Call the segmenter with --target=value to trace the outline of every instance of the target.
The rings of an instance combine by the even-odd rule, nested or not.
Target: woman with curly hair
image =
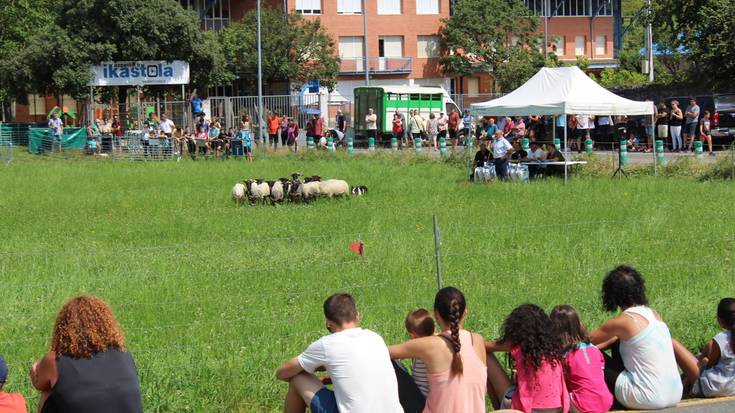
[[[445,287],[436,294],[434,305],[435,318],[441,329],[440,334],[410,340],[402,344],[389,346],[391,359],[403,359],[410,358],[422,360],[426,364],[429,389],[423,413],[485,413],[486,379],[486,355],[483,345],[484,341],[481,335],[464,330],[462,324],[467,314],[465,298],[461,291],[453,287]]]
[[[609,272],[603,281],[602,290],[603,307],[608,311],[622,310],[620,314],[590,333],[591,343],[602,349],[611,348],[612,356],[605,355],[605,380],[609,389],[619,404],[629,409],[661,409],[674,406],[679,402],[682,396],[683,386],[676,363],[679,363],[686,376],[693,381],[697,378],[697,359],[684,347],[672,338],[670,331],[658,313],[649,307],[644,280],[637,270],[629,266],[621,265]]]
[[[42,393],[38,412],[81,413],[105,412],[110,413],[138,413],[143,412],[139,380],[134,362],[125,345],[124,335],[109,306],[99,298],[88,296],[81,296],[70,299],[61,309],[55,323],[50,351],[31,368],[30,375],[34,387]]]
[[[562,363],[563,355],[559,339],[553,332],[550,318],[539,306],[532,304],[523,304],[514,309],[504,322],[502,328],[502,336],[498,342],[486,341],[488,373],[488,389],[495,408],[513,409],[527,413],[542,411],[546,413],[567,413],[570,408],[569,396],[564,380]],[[514,385],[495,356],[493,352],[509,352],[514,363],[516,372],[516,384]]]

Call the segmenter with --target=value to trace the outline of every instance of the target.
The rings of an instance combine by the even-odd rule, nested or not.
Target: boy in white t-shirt
[[[289,382],[289,388],[285,401],[284,412],[305,412],[307,405],[313,413],[370,413],[374,412],[393,413],[404,413],[399,401],[397,380],[390,359],[386,344],[378,334],[359,327],[360,317],[353,298],[348,294],[336,294],[329,297],[323,305],[327,328],[331,334],[324,336],[312,344],[302,353],[283,364],[276,372],[277,379]],[[334,390],[328,389],[313,373],[324,368],[329,374]]]

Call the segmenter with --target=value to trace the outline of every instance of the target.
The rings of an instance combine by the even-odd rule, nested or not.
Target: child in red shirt
[[[27,413],[26,403],[24,397],[19,393],[7,393],[2,390],[7,379],[8,371],[8,367],[3,357],[0,355],[0,413]]]

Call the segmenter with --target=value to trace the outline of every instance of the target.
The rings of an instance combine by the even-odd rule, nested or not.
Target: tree
[[[266,7],[261,10],[262,71],[264,83],[268,85],[281,81],[290,81],[293,86],[299,86],[311,80],[318,79],[321,84],[331,89],[336,85],[336,80],[339,69],[339,63],[334,42],[330,34],[322,27],[319,19],[313,20],[303,19],[300,14],[294,13],[287,15],[277,9]],[[254,10],[245,15],[242,21],[231,25],[220,32],[220,39],[229,71],[250,83],[251,88],[255,86],[257,81],[257,16]]]
[[[687,55],[692,64],[689,68],[691,78],[700,80],[712,87],[730,87],[735,79],[735,23],[735,3],[730,0],[701,0],[695,1],[659,0],[654,3],[650,19],[654,26],[666,29],[659,32],[665,35],[663,39],[671,50]]]
[[[211,82],[223,80],[226,76],[217,66],[222,63],[217,57],[219,49],[215,39],[199,30],[195,14],[183,8],[179,2],[167,0],[57,0],[51,3],[53,22],[48,29],[38,31],[29,38],[29,46],[19,54],[18,60],[22,66],[20,83],[25,90],[58,95],[67,93],[75,97],[85,97],[88,92],[91,65],[106,61],[155,60],[181,60],[190,62],[192,77],[201,86],[208,86]],[[119,87],[117,92],[121,107],[120,114],[124,118],[128,87]]]
[[[5,109],[9,108],[10,100],[17,96],[19,101],[26,103],[28,95],[20,93],[22,84],[18,80],[18,73],[25,71],[25,66],[17,58],[20,53],[29,46],[29,39],[32,33],[45,30],[52,21],[51,15],[46,11],[46,2],[39,0],[15,0],[5,2],[0,9],[0,101]]]
[[[493,71],[502,89],[507,89],[510,85],[520,84],[529,78],[536,70],[544,65],[543,57],[539,51],[540,41],[538,30],[539,20],[533,16],[521,0],[456,0],[453,16],[442,20],[443,25],[439,32],[440,46],[443,56],[440,60],[440,66],[443,73],[463,76],[469,75],[478,70]],[[480,10],[495,11],[481,14]]]

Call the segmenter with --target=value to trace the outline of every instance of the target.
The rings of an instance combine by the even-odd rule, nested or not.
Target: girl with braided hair
[[[462,324],[467,315],[465,298],[461,291],[452,287],[445,287],[436,294],[434,305],[434,316],[441,329],[440,334],[411,340],[401,344],[390,346],[389,351],[392,359],[421,359],[427,367],[429,388],[423,413],[439,412],[444,413],[485,413],[486,382],[487,378],[486,354],[482,335],[464,330]]]
[[[562,363],[563,355],[559,338],[554,334],[550,318],[539,306],[532,304],[523,304],[514,309],[504,322],[502,328],[502,336],[498,342],[488,341],[485,345],[487,351],[488,377],[488,387],[494,407],[517,410],[526,413],[540,412],[549,413],[567,413],[570,408],[569,394],[564,380]],[[516,370],[516,383],[506,374],[493,352],[509,352]]]

